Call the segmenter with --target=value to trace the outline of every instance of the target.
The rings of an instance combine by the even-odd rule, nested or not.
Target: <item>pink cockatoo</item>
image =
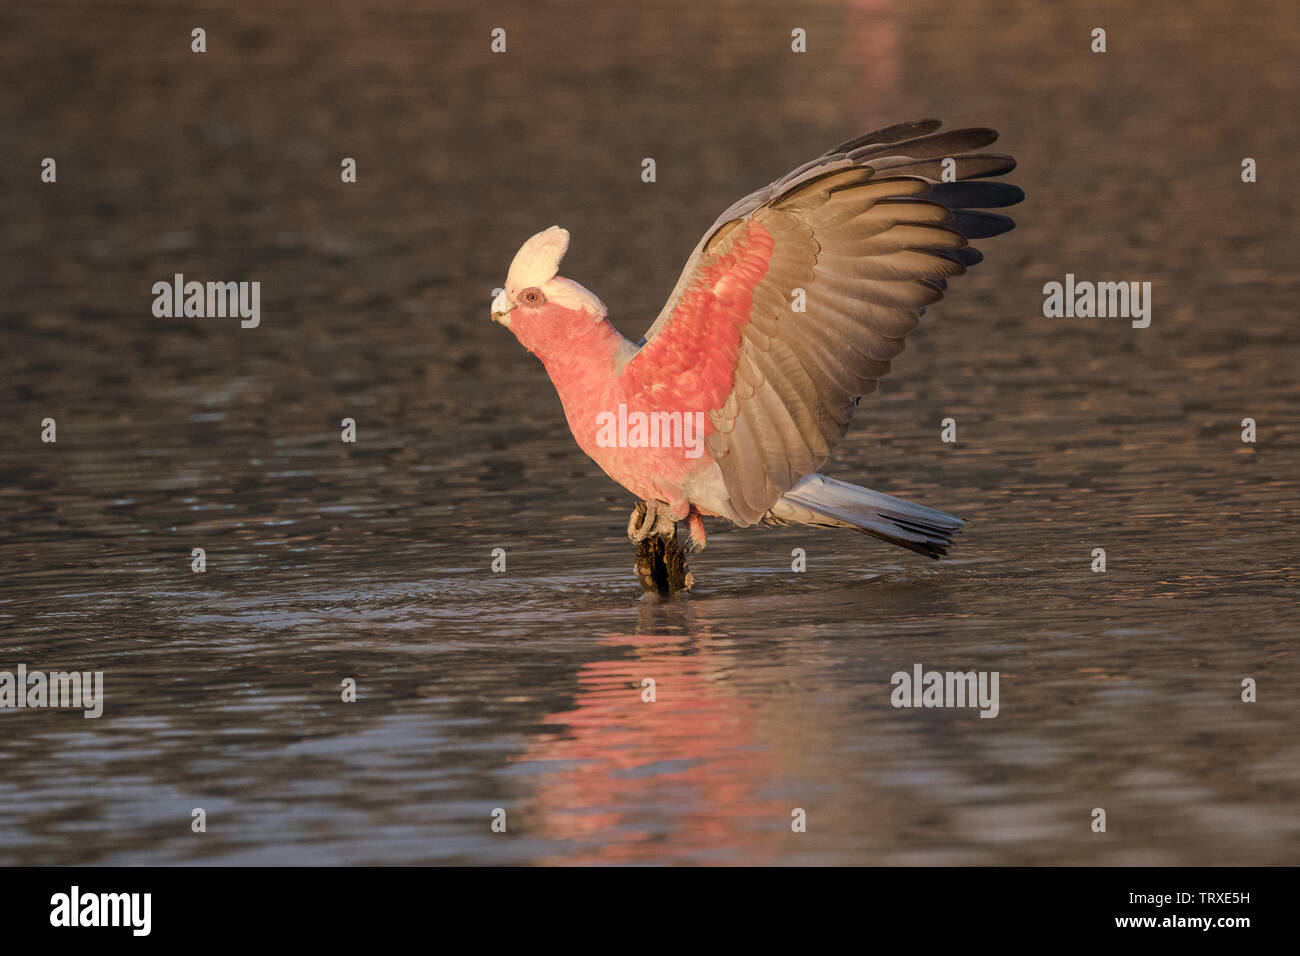
[[[727,519],[736,525],[802,525],[851,528],[930,557],[944,555],[964,521],[949,514],[818,473],[846,429],[861,397],[873,391],[926,309],[942,297],[947,281],[983,258],[967,241],[1009,231],[1011,218],[978,210],[1013,205],[1024,195],[1009,183],[971,181],[1005,174],[1016,167],[1010,156],[981,152],[998,134],[981,128],[939,132],[939,121],[925,120],[880,129],[841,145],[742,199],[721,215],[694,250],[665,306],[640,343],[629,342],[608,320],[606,306],[590,290],[557,273],[570,238],[556,225],[527,239],[513,260],[503,290],[492,303],[492,316],[542,361],[555,387],[576,442],[610,477],[646,502],[629,523],[629,538],[638,543],[651,534],[676,537],[677,522],[686,521],[695,551],[706,544],[703,515]]]

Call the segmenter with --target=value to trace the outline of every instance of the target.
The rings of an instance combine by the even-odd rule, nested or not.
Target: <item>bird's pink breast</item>
[[[564,403],[569,426],[581,448],[611,476],[639,497],[678,502],[682,480],[714,463],[703,441],[717,429],[709,413],[722,407],[733,389],[743,326],[749,322],[755,285],[765,276],[774,242],[762,224],[752,220],[736,232],[729,253],[703,270],[682,296],[670,320],[627,365],[617,378],[611,377],[609,361],[563,361],[564,369],[550,369]]]

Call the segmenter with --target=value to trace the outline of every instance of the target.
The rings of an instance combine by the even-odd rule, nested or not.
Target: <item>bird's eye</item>
[[[538,306],[545,304],[546,300],[544,295],[539,288],[529,288],[521,293],[521,301],[528,306]]]

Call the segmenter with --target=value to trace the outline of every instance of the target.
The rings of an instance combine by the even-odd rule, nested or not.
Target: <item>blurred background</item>
[[[0,668],[104,670],[106,712],[0,711],[0,864],[247,863],[1294,864],[1300,854],[1300,702],[1296,694],[1298,449],[1295,233],[1299,14],[1284,2],[767,2],[360,2],[210,3],[10,1],[0,11],[0,400]],[[711,529],[692,595],[666,602],[639,595],[624,527],[633,502],[574,445],[545,371],[487,313],[519,243],[555,222],[573,234],[563,273],[593,289],[629,338],[645,331],[704,229],[734,200],[860,131],[925,116],[999,129],[1026,194],[1014,233],[981,244],[987,258],[929,312],[826,470],[967,518],[951,560],[936,564],[850,533]],[[1001,714],[890,708],[890,674],[913,666],[1001,672]],[[1066,275],[1153,283],[1152,326],[1113,319],[1044,319],[1042,285]],[[180,272],[188,279],[261,281],[261,322],[153,317],[151,286]],[[1245,676],[1259,681],[1259,703],[1239,701]],[[958,443],[939,442],[942,418],[957,419]],[[342,158],[357,159],[357,183],[340,183]],[[1258,183],[1241,183],[1242,158],[1258,161]],[[807,573],[790,573],[791,549],[807,550]],[[1107,809],[1107,833],[1090,832],[1092,808]],[[39,181],[45,156],[57,159],[57,184]],[[206,548],[207,572],[190,572],[191,548]],[[357,679],[358,702],[339,701],[343,678]],[[1258,443],[1241,442],[1242,418],[1258,421]],[[356,419],[358,442],[340,442],[342,418]],[[791,833],[792,808],[807,810],[808,832]],[[488,829],[496,807],[508,810],[508,833]],[[57,420],[57,445],[39,440],[45,417]],[[1091,53],[1093,28],[1107,29],[1107,53]],[[190,832],[193,808],[207,810],[207,833]],[[640,181],[642,158],[656,159],[657,183]],[[507,30],[507,53],[490,52],[494,27]],[[193,28],[206,29],[207,53],[190,52]],[[1095,547],[1107,549],[1107,573],[1090,572]],[[641,703],[644,677],[656,679],[658,702]],[[793,28],[807,30],[807,53],[791,52]]]

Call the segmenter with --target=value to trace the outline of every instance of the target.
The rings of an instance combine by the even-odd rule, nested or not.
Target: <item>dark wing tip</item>
[[[992,237],[1009,231],[1014,228],[1015,223],[1011,218],[991,213],[976,212],[967,210],[956,210],[952,219],[943,225],[958,232],[968,239],[979,239]]]
[[[941,182],[932,186],[928,196],[952,209],[983,209],[1005,207],[1017,204],[1025,198],[1023,190],[1012,184],[1001,182],[961,181],[952,183]]]
[[[868,132],[827,151],[826,157],[850,151],[868,145],[893,143],[920,135],[925,135],[942,127],[942,121],[931,118],[897,124]]]

